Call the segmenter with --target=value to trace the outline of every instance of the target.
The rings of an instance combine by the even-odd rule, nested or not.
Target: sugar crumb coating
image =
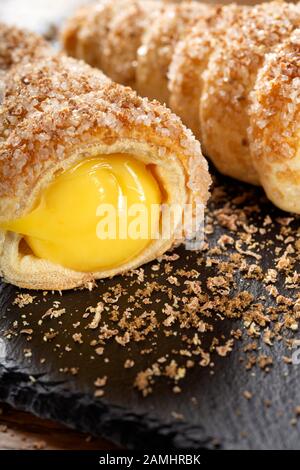
[[[117,82],[126,85],[134,86],[136,65],[137,51],[141,43],[143,33],[152,21],[163,12],[166,6],[156,1],[149,1],[143,2],[136,0],[102,0],[90,6],[82,8],[69,20],[62,34],[62,40],[65,49],[69,55],[84,60],[91,65],[99,68]]]
[[[300,29],[296,29],[288,39],[265,57],[264,65],[260,70],[251,97],[252,101],[250,117],[250,125],[251,145],[254,165],[260,173],[260,178],[269,198],[278,206],[283,209],[300,213],[300,150],[299,146],[300,126]]]
[[[248,131],[249,125],[249,118],[250,94],[254,86],[258,71],[262,65],[265,55],[275,46],[289,36],[300,23],[300,4],[286,3],[276,1],[255,6],[247,10],[242,9],[234,24],[227,31],[222,42],[222,46],[215,49],[203,74],[204,87],[200,100],[200,125],[203,144],[206,152],[221,172],[255,185],[260,183],[260,177],[253,165],[253,159],[250,152]]]
[[[33,33],[15,28],[9,27],[4,24],[0,23],[0,71],[4,72],[20,62],[30,61],[32,59],[36,59],[52,53],[52,49],[46,41],[41,37]]]
[[[157,16],[146,31],[142,39],[142,44],[138,51],[137,59],[136,82],[136,89],[140,95],[158,99],[160,102],[168,104],[169,99],[168,80],[169,67],[173,56],[176,45],[186,34],[189,29],[200,19],[204,19],[210,17],[214,8],[210,5],[194,2],[183,2],[179,4],[168,4],[162,14]]]

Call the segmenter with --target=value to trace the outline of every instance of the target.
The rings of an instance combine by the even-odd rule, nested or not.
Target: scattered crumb
[[[243,396],[248,400],[252,399],[253,395],[252,393],[246,390],[243,392]]]
[[[15,299],[14,298],[13,304],[19,306],[17,307],[22,308],[30,304],[32,304],[35,298],[35,297],[27,293],[19,293]]]

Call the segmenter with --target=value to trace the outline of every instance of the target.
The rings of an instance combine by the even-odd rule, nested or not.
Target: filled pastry
[[[264,65],[260,70],[252,93],[251,126],[251,142],[252,152],[254,156],[253,163],[267,194],[277,206],[300,214],[300,152],[299,148],[300,120],[299,92],[300,88],[300,29],[296,29],[288,39],[281,44],[271,53],[266,56]]]
[[[163,106],[138,97],[131,89],[115,84],[102,73],[81,62],[53,52],[39,37],[0,25],[1,97],[0,189],[0,271],[5,280],[18,286],[35,289],[66,289],[80,286],[93,280],[110,276],[135,268],[161,255],[179,241],[178,232],[182,224],[182,212],[174,212],[172,229],[166,237],[162,224],[161,210],[163,206],[184,208],[188,203],[192,208],[191,219],[183,234],[192,237],[197,229],[194,223],[198,207],[206,204],[210,180],[207,164],[201,153],[200,145],[177,117]],[[145,230],[142,237],[131,236],[129,230],[134,220],[134,213],[127,217],[126,206],[142,205],[145,210],[139,230]],[[102,209],[113,209],[113,219],[118,225],[106,234],[108,224]],[[158,209],[152,213],[152,207]]]
[[[288,211],[300,213],[300,201],[298,195],[298,150],[295,139],[297,122],[290,123],[291,110],[295,111],[299,105],[295,91],[289,96],[285,95],[286,85],[298,88],[299,69],[295,72],[291,84],[284,69],[277,68],[276,82],[277,104],[271,103],[271,99],[260,100],[256,91],[273,89],[273,82],[264,72],[270,65],[270,57],[277,53],[279,47],[289,41],[300,24],[300,3],[286,3],[282,1],[274,1],[254,6],[228,5],[216,7],[202,4],[200,10],[197,2],[183,2],[180,6],[170,3],[165,4],[164,13],[146,25],[136,57],[136,76],[133,85],[142,93],[168,103],[201,141],[205,153],[222,173],[246,182],[263,186],[269,198],[279,207]],[[90,17],[84,16],[78,28],[87,31],[90,27]],[[290,60],[290,52],[283,46],[286,63]],[[127,0],[127,8],[138,0]],[[77,47],[80,42],[80,32],[76,37]],[[68,23],[63,36],[68,37]],[[65,41],[65,49],[70,53],[68,45]],[[285,111],[284,116],[280,111],[281,106]],[[122,81],[118,73],[116,79]],[[88,56],[81,57],[88,61]],[[265,129],[266,122],[269,127]]]

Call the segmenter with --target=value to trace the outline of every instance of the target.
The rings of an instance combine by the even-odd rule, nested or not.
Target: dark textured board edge
[[[48,384],[43,384],[42,380],[28,381],[28,375],[15,367],[9,369],[0,364],[0,401],[4,402],[19,410],[30,412],[41,418],[54,420],[73,429],[96,436],[100,436],[108,439],[118,445],[123,446],[130,450],[151,449],[155,450],[176,449],[212,449],[213,445],[211,437],[207,436],[204,429],[199,426],[191,426],[183,422],[177,422],[166,425],[154,419],[146,414],[140,415],[130,412],[123,408],[111,404],[107,405],[104,400],[96,400],[91,396],[81,393],[75,394],[66,389],[64,383]],[[60,413],[63,408],[65,413]]]

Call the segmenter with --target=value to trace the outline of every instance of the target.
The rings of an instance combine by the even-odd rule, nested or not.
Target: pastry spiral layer
[[[159,103],[140,98],[133,90],[114,83],[99,71],[80,61],[53,52],[43,40],[34,35],[0,25],[1,100],[0,143],[0,236],[0,272],[6,280],[21,287],[41,289],[67,289],[82,285],[92,280],[114,275],[139,266],[159,256],[177,242],[176,233],[181,220],[177,219],[172,232],[168,238],[151,239],[148,245],[129,261],[113,267],[90,272],[74,270],[35,255],[24,241],[24,237],[16,231],[2,228],[32,212],[44,191],[62,174],[86,159],[104,157],[109,161],[111,155],[120,154],[130,156],[152,171],[161,189],[165,202],[169,204],[202,206],[206,203],[210,181],[207,164],[201,153],[200,145],[177,117]]]
[[[132,63],[132,68],[135,72],[134,87],[142,93],[168,103],[202,142],[205,153],[222,173],[249,183],[263,186],[269,198],[279,207],[285,210],[300,213],[300,200],[298,196],[298,182],[299,160],[296,129],[298,124],[295,120],[299,104],[296,92],[300,72],[294,60],[290,67],[293,72],[290,77],[284,67],[278,68],[272,81],[265,71],[270,67],[270,58],[281,50],[280,63],[289,63],[291,54],[286,44],[293,42],[295,48],[295,32],[300,25],[300,4],[274,1],[254,6],[228,5],[222,6],[200,5],[196,2],[184,2],[179,5],[169,3],[165,5],[163,13],[143,23],[144,33],[139,33],[139,46],[135,42],[136,56]],[[63,39],[67,52],[73,53],[68,46],[70,39],[79,46],[81,42],[80,31],[88,31],[95,6],[89,6],[89,14],[81,18],[81,27],[76,16],[70,21],[77,23],[78,29],[75,35],[67,24],[63,34]],[[129,9],[138,4],[145,6],[148,1],[128,0],[124,8]],[[260,89],[265,91],[270,89],[278,91],[267,99],[258,95]],[[117,73],[114,78],[122,83],[122,74]],[[291,96],[287,92],[287,84],[291,90]],[[85,60],[90,61],[87,56],[81,55]],[[293,112],[293,124],[289,119]]]

